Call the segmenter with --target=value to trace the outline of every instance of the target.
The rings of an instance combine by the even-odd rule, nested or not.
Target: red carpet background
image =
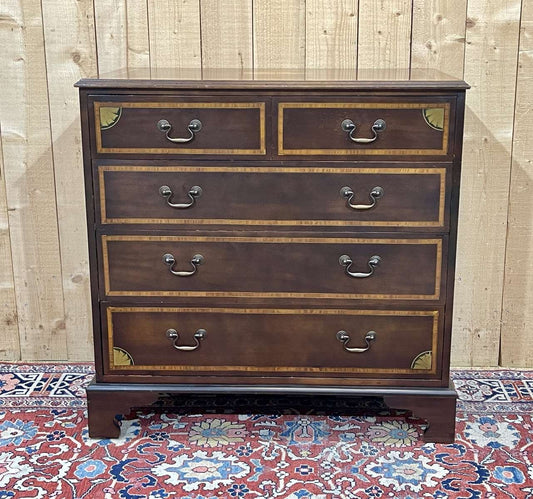
[[[217,499],[224,498],[362,498],[533,498],[533,371],[500,371],[454,370],[453,377],[459,394],[456,442],[452,445],[424,444],[420,439],[422,422],[397,412],[358,416],[309,414],[292,412],[259,414],[191,413],[194,403],[183,413],[159,413],[149,410],[138,412],[135,419],[123,421],[120,440],[90,440],[87,435],[84,388],[94,374],[92,364],[0,364],[0,498],[150,499],[179,498]]]

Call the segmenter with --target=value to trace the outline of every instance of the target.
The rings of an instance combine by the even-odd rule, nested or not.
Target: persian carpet
[[[129,499],[196,498],[200,499],[257,498],[533,498],[533,371],[491,370],[454,370],[453,377],[459,394],[456,442],[452,445],[424,444],[420,439],[422,422],[400,412],[384,412],[374,401],[369,404],[376,410],[370,415],[345,415],[342,410],[323,411],[324,405],[313,411],[277,410],[274,400],[244,401],[250,406],[268,409],[244,414],[231,414],[225,402],[215,401],[216,412],[207,413],[197,402],[188,402],[187,410],[163,413],[150,409],[135,413],[135,419],[123,420],[119,440],[92,440],[87,435],[84,390],[94,372],[91,364],[0,364],[0,498]]]

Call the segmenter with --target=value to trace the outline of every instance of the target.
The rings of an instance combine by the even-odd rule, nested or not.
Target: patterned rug
[[[197,498],[202,499],[239,498],[484,498],[533,498],[533,371],[509,371],[454,370],[453,376],[459,395],[456,443],[452,445],[424,444],[420,441],[421,422],[398,412],[386,414],[378,408],[371,416],[293,412],[228,414],[225,407],[217,413],[191,413],[190,408],[204,407],[192,401],[182,413],[137,412],[136,419],[123,420],[120,440],[89,440],[86,427],[84,388],[92,376],[93,368],[91,364],[0,364],[0,498],[127,499]]]

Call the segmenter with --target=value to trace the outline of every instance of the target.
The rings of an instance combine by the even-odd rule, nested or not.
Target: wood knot
[[[475,20],[471,18],[467,18],[466,21],[466,27],[469,28],[473,28],[476,24],[476,20]]]
[[[71,278],[71,281],[74,283],[78,283],[82,282],[84,277],[83,274],[80,273],[76,273],[78,274],[74,274]]]
[[[4,319],[4,324],[7,326],[11,326],[15,325],[18,321],[17,314],[15,313],[9,313]]]
[[[66,323],[64,319],[59,319],[55,321],[53,328],[53,332],[57,332],[59,330],[65,330],[66,328]]]

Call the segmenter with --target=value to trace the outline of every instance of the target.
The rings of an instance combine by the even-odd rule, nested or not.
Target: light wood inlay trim
[[[136,218],[112,218],[101,221],[104,224],[154,224],[199,225],[238,225],[261,226],[359,226],[402,227],[442,227],[442,223],[438,221],[421,222],[417,221],[410,222],[402,221],[395,222],[387,221],[353,221],[331,220],[286,220],[254,219],[180,219]]]
[[[99,166],[98,169],[98,181],[99,189],[100,211],[101,224],[106,224],[111,223],[107,217],[106,206],[106,199],[105,174],[106,171],[122,171],[120,170],[110,170],[105,167]],[[96,208],[95,206],[95,211],[97,211]]]
[[[106,295],[113,297],[136,296],[167,297],[211,298],[258,298],[281,299],[298,299],[302,298],[307,299],[355,299],[396,300],[438,300],[441,294],[429,294],[423,295],[407,294],[403,295],[399,294],[360,294],[338,293],[308,293],[286,292],[244,292],[222,291],[151,291],[129,290],[127,291],[106,291]]]
[[[108,251],[108,236],[102,236],[102,259],[104,278],[104,285],[105,292],[108,296],[111,288],[110,283],[110,279]]]
[[[101,224],[154,224],[213,225],[242,225],[317,226],[378,226],[401,227],[444,227],[446,168],[301,168],[268,167],[259,169],[252,167],[193,167],[189,166],[177,167],[121,166],[112,165],[98,166]],[[267,173],[329,174],[411,174],[430,175],[434,174],[440,176],[439,194],[439,219],[434,221],[388,221],[370,220],[366,221],[354,220],[280,220],[258,219],[224,219],[164,218],[108,218],[106,211],[106,199],[105,176],[106,171],[123,172],[191,172],[250,173],[254,174]]]
[[[111,370],[124,370],[128,371],[143,370],[211,372],[218,371],[261,372],[294,372],[365,373],[388,374],[437,374],[437,362],[433,361],[431,370],[366,368],[301,367],[281,366],[225,366],[167,365],[136,365],[130,366],[114,365],[113,348],[115,347],[113,329],[113,313],[153,312],[158,313],[209,313],[283,315],[364,315],[387,316],[425,316],[433,318],[432,331],[432,349],[433,359],[437,359],[439,312],[435,310],[374,310],[330,309],[258,309],[206,308],[164,307],[107,307],[108,349],[108,363]]]
[[[379,309],[375,310],[371,309],[317,309],[313,308],[309,309],[258,308],[205,307],[176,307],[122,306],[110,306],[106,309],[116,313],[125,312],[148,312],[189,313],[227,313],[245,315],[269,314],[272,315],[368,315],[385,316],[438,316],[439,312],[435,310],[399,310]]]
[[[273,243],[308,244],[403,244],[413,245],[424,244],[438,244],[442,239],[436,238],[399,239],[397,238],[364,238],[360,237],[346,238],[317,238],[311,237],[303,238],[295,237],[260,237],[232,236],[186,236],[126,235],[103,235],[102,238],[109,241],[158,241],[191,242],[212,242],[216,243],[223,242],[256,243]]]
[[[152,296],[195,297],[228,297],[251,298],[297,298],[328,299],[368,299],[391,300],[438,300],[440,297],[442,257],[442,240],[437,238],[425,239],[378,239],[356,238],[303,238],[281,237],[226,237],[204,236],[158,236],[102,235],[103,266],[105,294],[109,296]],[[355,244],[436,245],[435,291],[433,295],[418,294],[406,295],[331,293],[263,292],[198,291],[144,291],[138,290],[116,291],[111,290],[108,253],[108,241],[145,241],[194,242],[211,242],[254,243],[263,244],[267,243],[314,244]]]
[[[143,154],[205,154],[260,155],[266,155],[265,110],[265,102],[193,102],[189,103],[185,102],[117,102],[93,101],[95,117],[95,136],[97,153],[123,153],[127,154],[132,153]],[[195,109],[214,108],[237,109],[258,109],[260,114],[259,120],[260,145],[259,149],[237,149],[233,148],[225,149],[209,148],[205,149],[195,148],[102,148],[102,140],[100,124],[100,107],[145,108],[174,108]]]
[[[435,282],[435,289],[434,296],[438,299],[440,293],[441,279],[442,254],[442,240],[439,239],[436,245],[437,249],[436,261],[435,274],[436,277]]]
[[[416,156],[425,155],[446,155],[448,149],[449,131],[450,103],[435,102],[427,103],[342,103],[336,102],[332,103],[316,102],[280,102],[278,105],[278,155],[412,155]],[[286,149],[283,144],[284,128],[284,110],[294,108],[317,108],[376,109],[411,109],[444,108],[444,120],[442,145],[442,149],[382,149],[369,147],[365,148],[337,149],[338,148],[324,149]]]
[[[446,169],[437,167],[420,167],[376,168],[363,167],[361,168],[339,167],[275,167],[253,166],[248,167],[236,166],[159,166],[117,165],[100,165],[99,169],[106,171],[129,171],[152,172],[200,172],[251,173],[297,173],[306,174],[310,173],[317,174],[371,174],[375,173],[394,174],[440,174],[445,173]]]

